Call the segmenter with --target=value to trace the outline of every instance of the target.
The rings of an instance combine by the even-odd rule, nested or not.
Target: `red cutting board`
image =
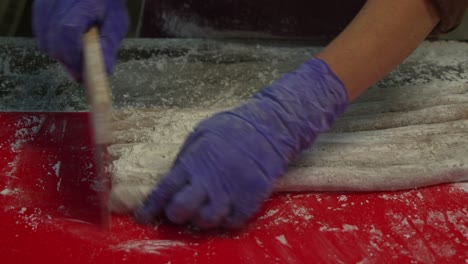
[[[2,128],[0,132],[0,203],[2,211],[0,218],[0,263],[224,263],[456,263],[468,263],[468,184],[450,184],[402,192],[342,194],[316,193],[282,194],[270,198],[255,219],[244,229],[237,232],[213,231],[208,233],[164,223],[148,227],[135,225],[131,218],[113,216],[111,231],[101,230],[90,224],[75,219],[77,214],[94,214],[85,210],[87,201],[80,200],[89,189],[93,165],[87,113],[0,113]]]

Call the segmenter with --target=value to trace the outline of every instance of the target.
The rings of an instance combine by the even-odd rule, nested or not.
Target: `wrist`
[[[306,62],[295,71],[285,75],[268,87],[262,90],[246,103],[228,112],[240,117],[251,125],[269,141],[271,145],[287,164],[305,149],[311,146],[318,135],[331,129],[336,119],[343,114],[348,104],[348,95],[346,89],[341,81],[331,70],[326,63],[319,59],[312,59]]]
[[[319,58],[314,58],[305,62],[294,71],[284,75],[270,86],[258,93],[255,97],[273,101],[283,106],[286,104],[291,106],[294,111],[295,116],[301,116],[305,122],[315,119],[316,115],[325,114],[333,116],[334,119],[342,115],[349,104],[349,98],[348,91],[343,81],[339,78],[325,61]]]

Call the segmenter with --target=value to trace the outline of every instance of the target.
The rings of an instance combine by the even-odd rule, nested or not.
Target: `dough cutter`
[[[105,69],[99,37],[98,29],[94,27],[84,34],[83,43],[84,74],[89,103],[91,108],[90,123],[91,135],[94,146],[94,166],[96,166],[94,190],[96,191],[98,208],[92,210],[99,210],[99,214],[95,214],[99,217],[95,222],[105,228],[109,228],[110,219],[110,215],[107,204],[110,188],[110,170],[108,170],[107,147],[111,142],[112,138],[110,126],[110,122],[112,113],[112,98]]]

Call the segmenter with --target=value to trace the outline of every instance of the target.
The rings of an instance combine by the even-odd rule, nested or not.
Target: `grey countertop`
[[[211,40],[189,39],[127,39],[119,52],[119,59],[114,74],[110,79],[116,107],[120,108],[129,106],[148,107],[200,107],[223,106],[235,104],[247,98],[276,79],[282,74],[293,70],[321,49],[317,42],[288,40]],[[33,40],[20,38],[0,38],[0,111],[81,111],[87,109],[86,99],[84,89],[70,79],[59,65],[37,50]],[[403,64],[374,86],[390,88],[433,82],[468,82],[468,43],[448,41],[424,42]]]

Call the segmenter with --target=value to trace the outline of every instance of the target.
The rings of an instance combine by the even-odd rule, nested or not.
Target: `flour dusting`
[[[343,224],[341,228],[335,227],[330,227],[327,225],[322,223],[322,225],[319,229],[319,231],[324,232],[351,232],[359,230],[360,229],[356,226],[355,225]]]
[[[61,161],[57,161],[57,162],[53,167],[54,173],[55,171],[55,176],[59,177],[60,175]]]
[[[288,246],[290,246],[285,236],[286,235],[281,235],[274,238],[279,241],[282,244]]]
[[[3,190],[0,192],[0,195],[4,195],[5,196],[9,195],[13,193],[13,191],[7,188]]]
[[[340,228],[332,227],[326,226],[328,225],[324,225],[320,227],[319,230],[319,231],[324,232],[336,232],[341,230]]]
[[[186,243],[178,241],[166,240],[130,240],[111,247],[114,251],[134,252],[146,254],[154,254],[158,255],[165,251],[172,249],[188,248],[191,246]]]
[[[263,215],[258,218],[261,219],[265,219],[270,217],[276,214],[277,212],[278,214],[279,209],[272,209],[268,211]]]
[[[468,193],[468,182],[464,182],[460,183],[455,183],[453,186],[459,190],[464,192],[467,193]]]
[[[16,142],[11,143],[11,148],[12,152],[17,152],[22,148],[25,143],[32,141],[37,133],[39,132],[43,125],[45,120],[45,116],[43,115],[39,117],[32,115],[26,115],[17,121],[15,125],[18,129],[15,133]]]
[[[345,232],[350,232],[359,230],[360,229],[356,226],[355,225],[343,224],[342,231]]]
[[[17,215],[18,219],[15,223],[18,225],[21,225],[33,231],[37,231],[38,227],[42,224],[43,224],[47,216],[42,212],[42,209],[38,208],[32,208],[32,210],[28,210],[28,208],[23,207],[18,213]]]
[[[312,208],[304,207],[300,207],[294,206],[293,208],[293,212],[295,216],[299,217],[299,218],[304,220],[307,221],[312,220],[310,219],[314,218],[314,217],[311,212],[313,210]]]

